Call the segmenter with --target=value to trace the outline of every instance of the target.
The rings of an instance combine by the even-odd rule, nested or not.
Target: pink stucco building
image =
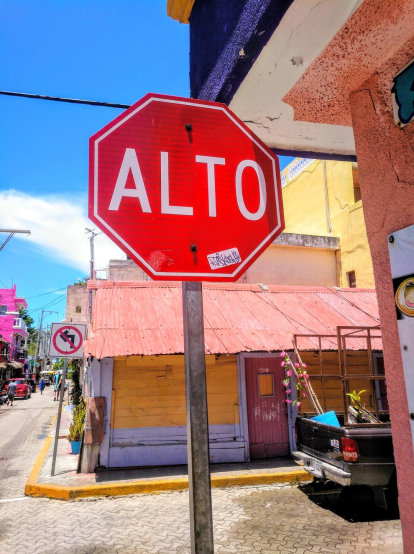
[[[16,295],[16,284],[11,289],[0,289],[0,337],[2,338],[3,356],[9,361],[15,361],[26,365],[28,361],[27,342],[29,336],[25,322],[19,316],[19,309],[27,309],[27,301],[23,298]]]

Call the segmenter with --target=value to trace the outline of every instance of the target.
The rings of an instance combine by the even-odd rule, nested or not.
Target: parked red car
[[[32,390],[30,384],[26,382],[25,378],[15,378],[11,379],[7,379],[3,385],[2,390],[8,391],[8,387],[10,382],[14,381],[16,383],[17,387],[16,391],[15,398],[22,398],[27,399],[31,397]]]

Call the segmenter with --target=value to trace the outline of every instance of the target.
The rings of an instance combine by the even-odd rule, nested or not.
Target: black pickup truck
[[[298,417],[296,421],[297,449],[293,454],[295,461],[318,480],[327,481],[333,481],[345,487],[352,485],[366,485],[374,488],[374,493],[377,498],[384,498],[379,503],[384,504],[385,499],[383,492],[387,489],[392,489],[392,494],[396,493],[396,474],[391,433],[391,424],[387,415],[381,414],[382,423],[343,425],[343,417],[339,416],[340,427],[324,424],[305,417]]]

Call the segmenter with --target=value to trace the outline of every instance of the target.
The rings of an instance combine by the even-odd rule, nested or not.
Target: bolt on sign
[[[90,139],[89,218],[151,277],[158,280],[236,281],[284,228],[280,175],[278,158],[223,104],[152,94],[148,94],[101,130]]]

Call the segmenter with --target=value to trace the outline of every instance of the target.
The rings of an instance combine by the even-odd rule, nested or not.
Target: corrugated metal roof
[[[291,349],[293,334],[336,334],[336,327],[340,325],[374,326],[379,324],[378,310],[375,290],[368,289],[339,289],[320,287],[267,286],[268,291],[257,285],[229,284],[203,284],[206,354],[221,354],[258,351],[274,351]],[[182,292],[180,283],[89,281],[88,287],[96,290],[93,306],[93,320],[85,346],[85,353],[100,358],[127,355],[183,354]],[[366,349],[366,341],[362,339],[353,339],[346,342],[350,349]],[[301,339],[300,345],[301,349],[317,347],[317,339]],[[323,339],[323,349],[336,349],[336,339]],[[373,349],[382,349],[381,341],[377,339],[373,341]]]

